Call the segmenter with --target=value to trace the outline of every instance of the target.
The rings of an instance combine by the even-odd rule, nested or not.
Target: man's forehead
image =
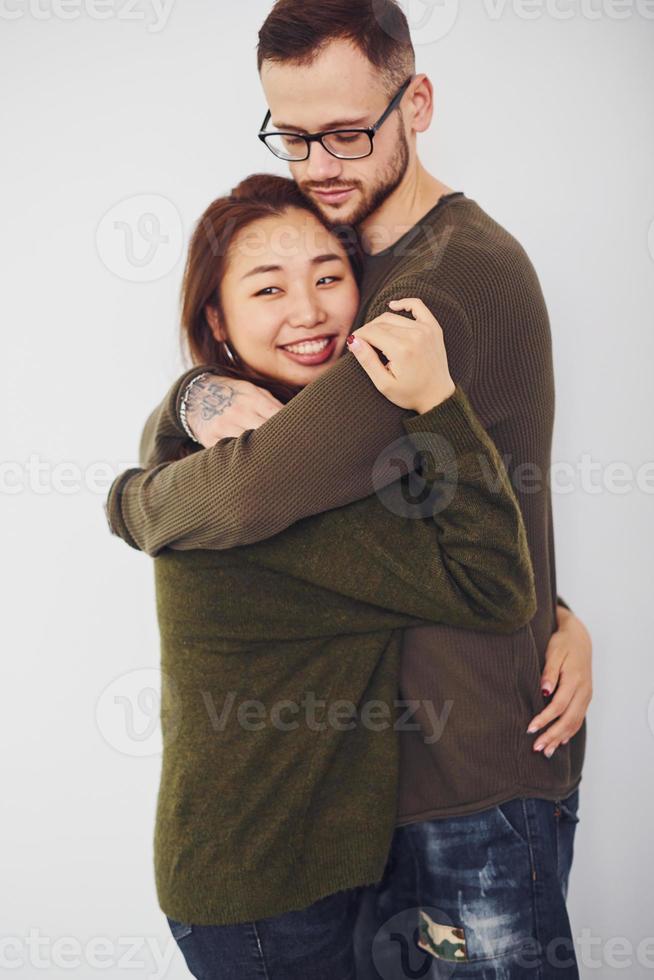
[[[343,124],[362,125],[369,121],[379,100],[379,92],[384,93],[382,81],[367,60],[357,56],[336,62],[323,56],[308,65],[264,63],[261,74],[261,81],[273,124],[281,128],[287,126],[313,132]]]
[[[355,99],[341,100],[331,98],[327,100],[309,103],[305,100],[280,99],[269,102],[271,113],[271,122],[276,128],[312,132],[347,126],[365,126],[370,122],[372,111],[367,100],[359,102]]]

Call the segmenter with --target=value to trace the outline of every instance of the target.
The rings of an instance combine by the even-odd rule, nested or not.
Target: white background
[[[152,868],[152,834],[160,765],[156,697],[158,653],[151,561],[109,534],[102,507],[111,477],[135,462],[142,423],[180,371],[177,308],[183,256],[191,227],[208,203],[250,172],[275,169],[275,161],[254,137],[266,109],[255,70],[256,33],[270,6],[261,0],[236,5],[180,0],[159,11],[148,1],[107,0],[97,8],[76,0],[0,0],[1,133],[2,475],[3,633],[0,935],[14,939],[3,955],[16,963],[13,977],[187,977],[156,900]],[[418,144],[425,166],[453,188],[463,190],[522,242],[538,271],[551,315],[557,383],[557,410],[553,457],[569,490],[554,493],[559,591],[587,623],[594,638],[595,682],[569,906],[576,936],[586,935],[584,977],[646,977],[654,970],[652,867],[654,704],[652,565],[654,502],[652,365],[654,361],[654,4],[582,0],[421,4],[409,4],[420,71],[427,71],[437,90],[437,118]],[[135,220],[154,208],[163,236],[151,261]],[[116,219],[132,227],[132,261],[113,230]],[[152,953],[171,960],[157,973]]]

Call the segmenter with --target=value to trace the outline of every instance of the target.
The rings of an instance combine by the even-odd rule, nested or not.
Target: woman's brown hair
[[[241,361],[234,351],[235,363],[230,360],[223,343],[214,336],[206,317],[206,305],[214,307],[222,320],[220,288],[225,272],[229,248],[236,236],[253,222],[266,217],[283,214],[288,208],[298,208],[309,211],[339,240],[351,263],[356,280],[360,283],[362,251],[355,230],[349,226],[330,226],[313,203],[302,194],[293,180],[270,174],[254,174],[239,183],[229,195],[213,201],[199,219],[191,239],[183,278],[181,300],[181,337],[185,355],[190,357],[191,363],[214,368],[217,374],[250,381],[268,390],[284,404],[301,389],[261,374]]]

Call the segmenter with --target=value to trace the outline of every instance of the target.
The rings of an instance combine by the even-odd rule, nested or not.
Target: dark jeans
[[[356,980],[407,980],[411,978],[452,978],[464,980],[580,980],[566,904],[580,794],[577,788],[568,798],[556,803],[542,799],[520,798],[471,815],[415,823],[397,828],[382,883],[363,891],[355,930]]]
[[[224,926],[186,924],[167,920],[192,975],[201,980],[409,980],[448,977],[482,980],[579,980],[566,905],[568,877],[571,866],[579,796],[578,789],[565,800],[555,803],[540,799],[517,799],[469,816],[426,821],[396,828],[383,880],[377,885],[335,893],[300,911],[236,925]]]
[[[363,887],[331,894],[302,910],[288,912],[281,915],[235,925],[192,925],[179,923],[167,917],[167,921],[192,975],[199,980],[316,980],[356,980],[353,946],[353,928]]]

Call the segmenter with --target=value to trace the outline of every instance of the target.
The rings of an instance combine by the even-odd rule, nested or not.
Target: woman
[[[406,299],[395,304],[415,317],[385,314],[356,332],[364,351],[382,350],[388,364],[362,357],[362,366],[389,400],[417,413],[404,422],[408,440],[391,450],[408,473],[376,495],[299,522],[270,540],[224,550],[159,550],[154,561],[161,640],[164,753],[154,838],[158,900],[193,974],[206,977],[216,956],[226,977],[274,976],[312,978],[354,976],[347,921],[361,887],[381,879],[396,816],[397,750],[394,720],[401,628],[428,622],[507,633],[527,624],[535,611],[533,577],[520,510],[495,447],[449,373],[441,328],[421,302]],[[262,384],[285,402],[342,355],[358,303],[355,268],[343,243],[287,179],[255,175],[206,210],[192,239],[184,282],[183,325],[195,361],[216,362],[217,341],[232,358],[231,372]],[[288,296],[300,276],[307,285],[301,296],[320,297],[316,343],[307,343],[304,311],[290,309]],[[109,494],[119,499],[130,471],[115,480]],[[414,452],[421,452],[421,480],[409,473]],[[128,523],[112,529],[133,543]],[[227,473],[216,494],[233,492]],[[284,252],[281,239],[294,243]]]

